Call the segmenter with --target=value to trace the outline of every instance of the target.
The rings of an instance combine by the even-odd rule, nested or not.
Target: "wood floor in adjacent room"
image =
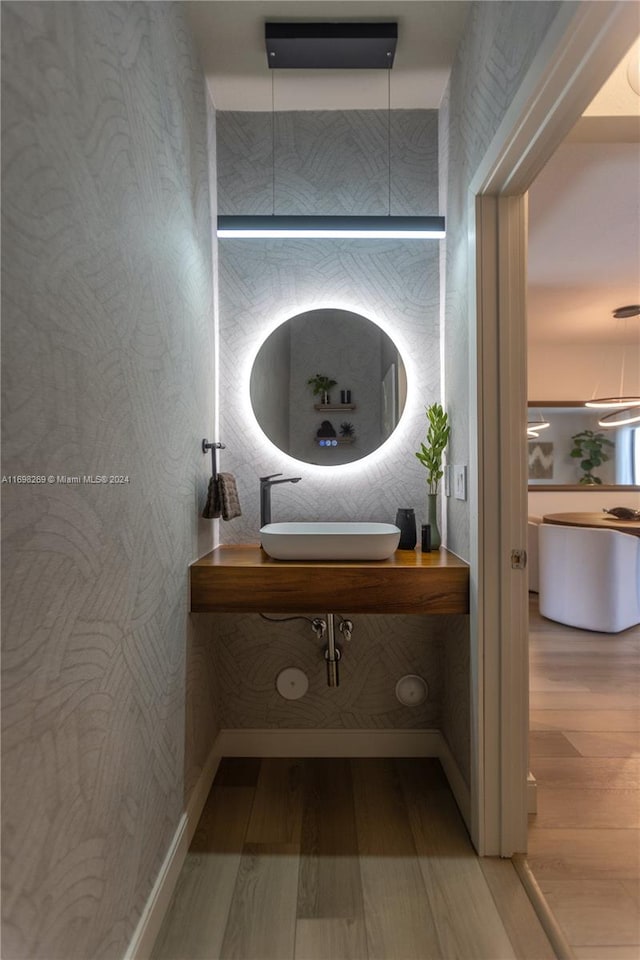
[[[615,635],[592,633],[562,626],[539,616],[536,595],[530,595],[530,727],[531,769],[538,782],[538,815],[530,818],[528,858],[532,871],[578,960],[637,960],[640,956],[640,627]]]
[[[505,958],[548,960],[554,956],[510,861],[477,859],[438,760],[320,759],[224,759],[219,769],[153,953],[154,960],[369,960],[501,960]]]

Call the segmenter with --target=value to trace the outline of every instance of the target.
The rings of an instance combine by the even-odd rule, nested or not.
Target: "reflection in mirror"
[[[601,411],[585,407],[583,403],[529,402],[529,426],[535,430],[535,421],[547,421],[550,426],[540,432],[539,437],[528,439],[528,453],[529,489],[575,486],[582,490],[600,489],[604,486],[635,486],[640,484],[640,432],[635,425],[612,430],[598,426]],[[585,456],[570,456],[575,449],[588,450],[588,446],[576,444],[575,435],[584,435],[587,430],[599,435],[607,442],[598,444],[603,456],[598,457],[602,462],[590,470],[584,465]],[[602,482],[596,484],[585,482],[589,473]]]
[[[252,407],[261,429],[274,444],[291,457],[309,463],[324,465],[338,465],[361,459],[376,450],[396,428],[405,406],[407,388],[405,367],[395,344],[378,325],[363,316],[342,309],[317,309],[295,316],[281,324],[266,340],[258,352],[251,371],[250,390]],[[322,378],[336,382],[326,392],[323,388]]]

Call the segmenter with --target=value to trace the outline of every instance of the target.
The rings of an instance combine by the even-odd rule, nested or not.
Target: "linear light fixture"
[[[396,22],[321,22],[283,23],[265,23],[265,41],[268,65],[272,79],[272,194],[273,214],[265,216],[218,216],[217,237],[222,238],[243,238],[394,239],[413,240],[440,239],[445,237],[445,219],[440,216],[391,216],[391,107],[390,74],[394,59],[398,32]],[[275,178],[275,99],[273,77],[277,68],[284,69],[349,69],[386,70],[388,77],[387,134],[389,215],[384,216],[306,216],[276,215]]]
[[[445,237],[444,217],[434,216],[273,216],[218,216],[217,237],[228,238],[316,238],[373,239],[377,238],[398,239],[439,239]]]

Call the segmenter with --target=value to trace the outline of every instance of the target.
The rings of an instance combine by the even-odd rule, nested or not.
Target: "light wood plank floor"
[[[510,861],[477,859],[437,760],[319,759],[236,759],[223,759],[153,952],[154,960],[500,960],[551,960],[554,956]]]
[[[576,957],[586,960],[619,960],[640,957],[640,627],[615,635],[600,634],[569,628],[540,617],[536,595],[530,594],[530,766],[538,784],[538,814],[530,818],[528,862]]]

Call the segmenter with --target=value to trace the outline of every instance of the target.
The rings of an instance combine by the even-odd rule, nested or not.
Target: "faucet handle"
[[[275,474],[259,478],[261,483],[270,481],[276,477],[282,476],[282,473],[277,473]]]
[[[326,621],[320,618],[315,618],[311,623],[312,628],[321,641],[326,633],[327,625]]]

